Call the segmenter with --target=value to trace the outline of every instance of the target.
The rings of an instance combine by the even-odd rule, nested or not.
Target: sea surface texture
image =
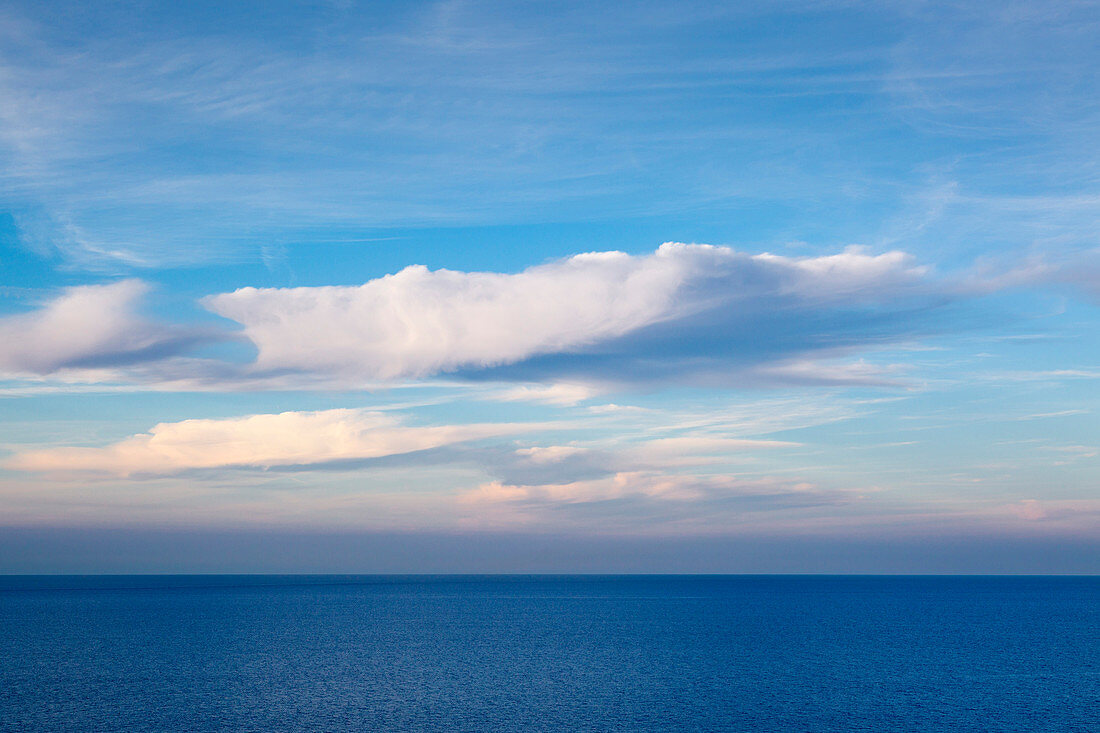
[[[1100,578],[685,576],[451,576],[0,577],[0,729],[8,731],[434,731],[921,731],[1100,732]]]

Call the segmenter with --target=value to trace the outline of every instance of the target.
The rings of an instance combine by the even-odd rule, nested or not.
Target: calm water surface
[[[548,576],[130,576],[126,577],[0,577],[0,729],[7,731],[229,731],[359,730],[376,731],[1032,731],[1100,732],[1100,578]]]

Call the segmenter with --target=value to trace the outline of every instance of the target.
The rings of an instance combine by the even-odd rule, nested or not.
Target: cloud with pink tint
[[[1041,503],[1033,499],[1027,499],[1011,505],[1008,508],[1011,514],[1021,519],[1029,521],[1037,521],[1045,519],[1048,515]]]
[[[751,461],[759,452],[798,447],[798,443],[784,441],[749,439],[687,433],[677,437],[663,438],[595,445],[544,445],[513,449],[503,446],[489,446],[478,449],[475,461],[502,485],[561,485],[605,479],[617,474],[627,476],[684,468],[708,466],[736,461]]]
[[[762,513],[787,512],[798,513],[850,503],[860,498],[857,492],[824,490],[810,483],[765,477],[753,479],[721,474],[698,475],[641,470],[620,472],[601,478],[554,484],[527,485],[493,481],[484,483],[460,496],[459,501],[473,521],[503,526],[538,523],[550,526],[598,527],[629,526],[642,520],[648,526],[671,525],[702,530],[745,521]]]
[[[224,419],[194,419],[156,425],[149,431],[103,447],[58,447],[20,451],[3,464],[8,469],[48,473],[89,473],[124,477],[135,475],[169,475],[189,470],[233,467],[262,468],[281,466],[305,466],[406,454],[479,439],[521,432],[531,426],[500,424],[477,424],[416,427],[404,425],[391,414],[355,409],[337,409],[313,412],[289,412]]]

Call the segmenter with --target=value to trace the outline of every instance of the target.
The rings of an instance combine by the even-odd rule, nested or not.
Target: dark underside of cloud
[[[618,338],[563,353],[539,355],[513,364],[457,370],[453,376],[476,381],[573,381],[644,386],[674,383],[704,386],[775,386],[788,384],[885,386],[897,383],[887,374],[873,370],[851,371],[823,368],[789,369],[793,363],[849,358],[947,331],[956,304],[944,297],[900,306],[867,308],[836,308],[823,312],[793,307],[781,301],[762,303],[750,312],[722,306],[679,320],[655,324]]]

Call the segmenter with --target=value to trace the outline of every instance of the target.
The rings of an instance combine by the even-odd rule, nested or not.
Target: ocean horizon
[[[1096,731],[1100,715],[1100,576],[666,575],[41,575],[0,576],[0,728],[6,731],[69,730],[319,730],[670,731]]]

